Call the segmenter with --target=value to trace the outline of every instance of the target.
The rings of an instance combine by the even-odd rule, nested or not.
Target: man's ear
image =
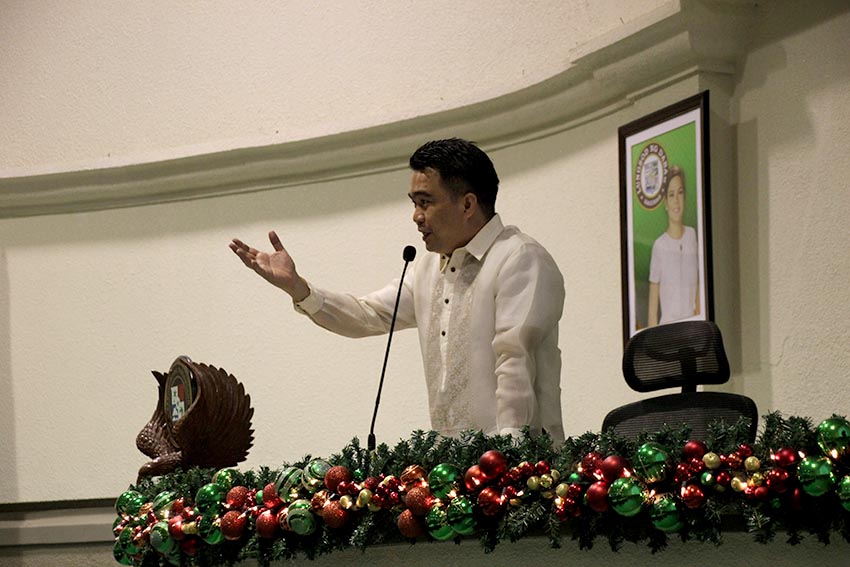
[[[473,193],[470,192],[465,194],[463,198],[464,213],[468,215],[473,214],[478,209],[478,205],[477,196]]]

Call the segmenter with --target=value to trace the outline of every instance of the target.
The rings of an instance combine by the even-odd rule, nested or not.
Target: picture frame
[[[709,91],[705,91],[621,126],[618,130],[619,151],[623,335],[625,342],[644,328],[677,321],[714,319],[710,204]]]

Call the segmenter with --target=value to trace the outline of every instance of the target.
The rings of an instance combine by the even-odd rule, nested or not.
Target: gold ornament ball
[[[526,484],[530,490],[535,491],[539,490],[540,486],[540,478],[537,476],[532,476],[527,479]]]
[[[745,490],[746,486],[746,482],[740,478],[736,476],[736,477],[732,478],[730,485],[732,489],[736,492],[741,492]]]
[[[569,484],[565,483],[561,483],[556,486],[555,493],[559,498],[563,498],[567,496],[569,489]]]
[[[747,472],[754,472],[760,470],[760,462],[758,458],[754,456],[751,456],[745,459],[744,465]]]
[[[713,470],[719,468],[721,464],[720,456],[716,453],[712,452],[707,452],[703,457],[703,462],[707,468]]]

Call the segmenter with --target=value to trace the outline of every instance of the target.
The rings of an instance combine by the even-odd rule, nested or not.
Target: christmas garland
[[[655,551],[664,549],[670,536],[720,543],[722,530],[744,523],[757,542],[770,542],[782,529],[791,545],[799,543],[807,532],[826,544],[834,532],[850,543],[850,422],[836,415],[814,427],[808,418],[765,415],[764,427],[755,444],[747,443],[747,422],[712,424],[707,439],[691,440],[688,427],[644,434],[632,441],[609,432],[587,433],[553,448],[550,437],[525,435],[520,439],[469,432],[457,439],[441,438],[437,433],[417,431],[391,449],[385,444],[370,453],[355,440],[327,460],[307,456],[276,471],[266,467],[253,471],[195,469],[146,480],[126,490],[116,502],[114,558],[124,565],[229,565],[246,559],[263,566],[301,554],[311,559],[337,550],[429,538],[439,540],[478,537],[485,551],[492,551],[501,541],[515,541],[527,535],[547,535],[552,547],[559,548],[565,535],[586,549],[603,537],[615,551],[625,542],[645,542]]]

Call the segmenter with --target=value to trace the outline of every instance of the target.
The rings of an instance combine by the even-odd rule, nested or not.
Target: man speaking
[[[274,251],[262,252],[235,238],[229,246],[245,265],[292,297],[297,310],[322,327],[343,336],[359,337],[388,333],[400,284],[401,288],[396,325],[400,328],[418,327],[428,393],[431,427],[445,436],[455,436],[465,429],[481,430],[486,434],[516,434],[528,424],[534,433],[548,432],[556,442],[564,439],[560,398],[560,351],[558,345],[558,326],[564,303],[564,280],[550,254],[537,242],[514,226],[504,226],[495,208],[499,179],[489,156],[472,142],[454,138],[428,142],[415,151],[408,162],[413,172],[408,194],[414,206],[413,219],[430,254],[414,263],[402,282],[395,280],[382,289],[362,297],[328,291],[306,282],[274,232],[268,234]]]

